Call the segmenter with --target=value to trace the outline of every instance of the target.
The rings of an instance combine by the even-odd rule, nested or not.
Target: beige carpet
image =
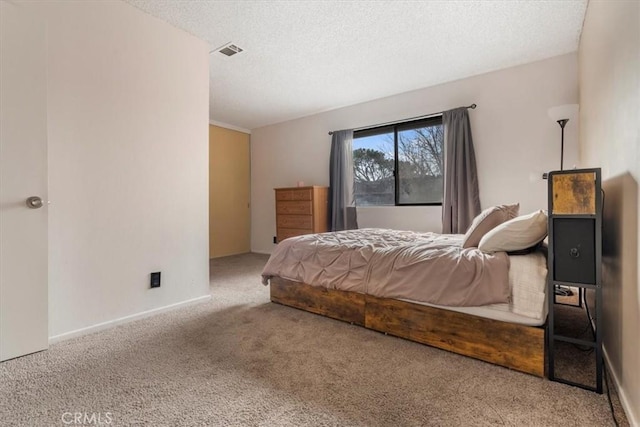
[[[261,285],[259,273],[267,257],[250,254],[212,260],[211,302],[180,309],[98,333],[55,344],[49,350],[0,364],[0,426],[99,425],[95,423],[69,424],[69,412],[101,416],[102,425],[205,426],[457,426],[473,425],[542,426],[612,426],[606,394],[601,395],[520,373],[269,302],[268,288]]]

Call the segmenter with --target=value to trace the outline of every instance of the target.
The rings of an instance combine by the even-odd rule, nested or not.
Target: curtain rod
[[[426,115],[418,116],[406,119],[389,122],[384,123],[380,124],[367,126],[353,129],[354,131],[358,131],[373,128],[400,123],[406,122],[414,120],[432,117],[443,114],[445,111],[439,112]],[[474,109],[478,106],[474,103],[470,105],[463,108]],[[333,131],[329,131],[328,134],[331,135],[333,134]]]

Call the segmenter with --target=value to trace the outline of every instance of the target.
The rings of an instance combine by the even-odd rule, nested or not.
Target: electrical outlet
[[[154,272],[150,273],[150,288],[156,288],[161,286],[161,272]]]
[[[276,244],[277,244],[277,237],[275,236],[273,236],[273,243]]]

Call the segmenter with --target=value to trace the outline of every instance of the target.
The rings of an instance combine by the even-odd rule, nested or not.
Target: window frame
[[[397,207],[412,206],[442,206],[443,202],[406,203],[400,203],[400,183],[398,177],[399,162],[398,149],[398,132],[401,127],[400,131],[432,126],[437,125],[443,126],[443,117],[441,113],[430,117],[383,125],[357,130],[353,132],[353,141],[359,138],[393,132],[394,138],[394,168],[393,172],[394,184],[394,205],[372,205],[366,207],[378,207],[393,206]],[[443,139],[442,148],[444,161],[445,142]]]

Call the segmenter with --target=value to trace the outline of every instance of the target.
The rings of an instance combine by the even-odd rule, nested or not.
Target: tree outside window
[[[444,146],[444,131],[440,117],[355,132],[353,145],[354,149],[353,155],[356,204],[362,206],[391,205],[441,205],[443,196]]]

